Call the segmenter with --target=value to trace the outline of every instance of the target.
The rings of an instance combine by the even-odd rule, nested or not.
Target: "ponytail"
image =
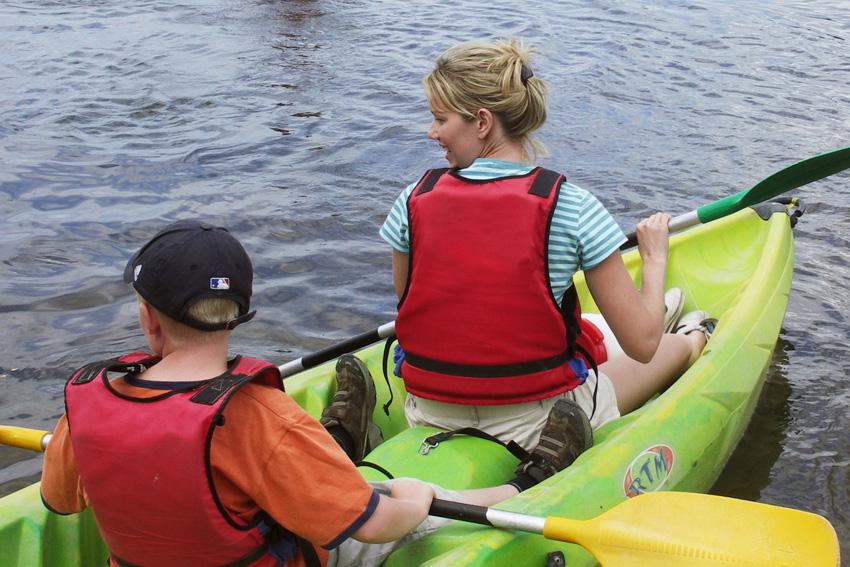
[[[546,155],[545,147],[533,138],[533,133],[544,124],[547,115],[548,91],[545,82],[534,74],[530,61],[531,50],[515,39],[507,41],[462,43],[449,49],[437,58],[435,68],[422,80],[426,95],[433,106],[456,112],[468,119],[472,119],[480,108],[487,108],[498,118],[507,135],[519,141],[522,145],[530,161],[535,162]]]

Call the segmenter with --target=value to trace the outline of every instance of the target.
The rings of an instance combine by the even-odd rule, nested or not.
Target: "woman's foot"
[[[694,363],[701,353],[714,330],[718,319],[710,317],[706,311],[699,310],[688,313],[682,316],[673,333],[685,335],[691,342],[691,354],[689,358],[688,366]]]

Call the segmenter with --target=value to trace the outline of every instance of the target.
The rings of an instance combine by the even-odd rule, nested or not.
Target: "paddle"
[[[679,492],[652,492],[628,499],[596,517],[585,521],[559,517],[539,517],[442,500],[434,500],[430,511],[431,515],[502,528],[540,534],[552,540],[579,544],[590,552],[603,566],[634,567],[706,567],[710,565],[787,566],[836,567],[839,563],[839,546],[835,530],[825,518],[811,513],[764,504],[711,495]]]
[[[763,202],[791,190],[850,168],[850,146],[814,156],[787,167],[771,175],[748,190],[739,192],[703,206],[693,211],[674,217],[669,224],[671,234],[698,224],[703,224],[729,215],[752,205]],[[632,232],[627,236],[627,240],[620,249],[630,248],[637,244],[636,233]]]
[[[850,147],[814,156],[787,167],[763,180],[750,189],[721,199],[703,206],[693,211],[673,218],[669,224],[670,232],[677,232],[701,223],[706,223],[731,214],[749,206],[768,200],[790,190],[850,168]],[[314,367],[345,354],[394,335],[395,331],[395,322],[388,322],[377,328],[340,342],[303,357],[279,366],[282,376],[286,377],[306,369]],[[627,236],[627,241],[621,248],[625,249],[636,245],[636,233],[632,232]]]
[[[346,353],[362,348],[380,340],[395,335],[395,321],[390,321],[377,328],[336,343],[310,354],[278,366],[281,374],[284,378],[334,359]],[[33,451],[43,451],[50,440],[50,433],[11,425],[0,425],[0,445],[7,445]]]
[[[768,200],[790,190],[850,168],[850,147],[814,156],[787,167],[763,180],[750,189],[726,197],[703,206],[693,211],[673,218],[669,224],[670,232],[676,232],[701,223],[706,223],[731,214],[749,206]],[[279,366],[281,373],[285,377],[318,365],[383,339],[395,335],[395,322],[388,322],[377,328],[340,342],[301,358]],[[621,248],[636,246],[636,234],[632,231],[627,241]]]
[[[395,321],[381,325],[377,328],[339,342],[313,353],[284,364],[278,367],[283,377],[289,376],[306,369],[314,367],[345,354],[369,345],[380,340],[393,336],[395,332]],[[36,451],[43,452],[52,434],[48,432],[13,426],[0,425],[0,444]]]
[[[716,564],[793,566],[802,565],[833,567],[838,565],[839,551],[837,536],[831,524],[823,517],[803,511],[712,495],[677,492],[656,492],[641,495],[623,502],[591,520],[533,516],[438,499],[433,500],[429,514],[436,516],[495,527],[540,534],[549,539],[582,545],[603,565],[656,567],[672,565],[683,567],[705,567]],[[50,440],[49,432],[10,426],[0,426],[0,443],[42,452]]]
[[[278,367],[283,377],[292,375],[306,369],[314,367],[345,354],[364,347],[383,339],[394,336],[395,330],[395,321],[384,324],[375,329],[360,334],[329,346],[316,352],[286,363]]]
[[[395,321],[381,325],[377,328],[339,342],[313,353],[284,364],[278,367],[283,377],[292,375],[306,369],[312,368],[330,360],[337,358],[343,354],[354,351],[383,339],[394,336],[395,330]],[[13,426],[0,425],[0,444],[36,451],[43,452],[52,435],[48,432]]]
[[[50,432],[26,428],[13,426],[0,425],[0,444],[41,452],[44,451],[51,437]]]

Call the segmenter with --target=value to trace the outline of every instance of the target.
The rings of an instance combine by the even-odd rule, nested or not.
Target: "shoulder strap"
[[[235,376],[229,373],[227,373],[210,381],[198,390],[190,399],[191,402],[207,405],[213,405],[221,399],[225,395],[247,382],[251,381],[254,375],[239,375]]]
[[[254,382],[270,386],[284,391],[283,381],[278,367],[270,362],[254,358],[238,356],[232,369],[232,375],[251,375]]]
[[[160,359],[146,353],[132,353],[120,357],[100,361],[88,364],[80,368],[74,373],[69,381],[71,385],[77,385],[89,383],[104,372],[141,373],[145,367],[147,367]]]
[[[108,360],[96,362],[87,364],[76,371],[72,376],[70,383],[72,385],[77,385],[89,383],[103,371],[110,366],[116,363],[118,359],[110,359]]]
[[[296,535],[296,540],[298,548],[301,550],[305,563],[306,567],[323,567],[315,549],[309,541]]]
[[[573,358],[576,353],[577,336],[581,333],[580,318],[581,314],[579,301],[574,283],[566,290],[561,303],[561,311],[565,322],[567,338],[568,357]]]
[[[197,391],[189,400],[193,402],[206,405],[214,405],[224,396],[250,381],[257,380],[261,383],[283,390],[283,385],[278,368],[271,363],[256,359],[240,356],[233,362],[229,371],[211,380]]]
[[[386,339],[383,351],[382,361],[383,361],[382,367],[384,379],[389,393],[389,400],[382,406],[385,415],[390,416],[389,409],[394,399],[394,393],[389,378],[387,368],[388,366],[389,356],[393,343],[397,340],[395,336],[391,336]]]
[[[426,193],[432,190],[441,176],[449,169],[445,168],[439,168],[437,169],[432,169],[427,171],[420,180],[412,194],[419,195]]]
[[[543,168],[540,168],[529,190],[529,194],[544,198],[548,198],[554,188],[564,181],[564,176],[557,172]]]

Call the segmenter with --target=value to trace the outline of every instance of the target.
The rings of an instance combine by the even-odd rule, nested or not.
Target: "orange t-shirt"
[[[250,383],[239,389],[224,409],[225,424],[215,428],[211,448],[211,462],[213,482],[223,505],[231,514],[249,522],[262,510],[285,528],[313,543],[324,565],[327,560],[326,548],[336,547],[371,516],[377,501],[376,494],[326,430],[305,412],[287,394],[269,387]],[[59,513],[79,513],[89,504],[79,475],[68,429],[67,416],[60,418],[45,454],[41,489],[44,502]],[[143,398],[162,394],[162,390],[132,386],[120,378],[111,382],[117,391],[128,396]],[[288,565],[299,567],[305,563],[300,553]],[[120,435],[116,435],[115,442],[120,444]]]

